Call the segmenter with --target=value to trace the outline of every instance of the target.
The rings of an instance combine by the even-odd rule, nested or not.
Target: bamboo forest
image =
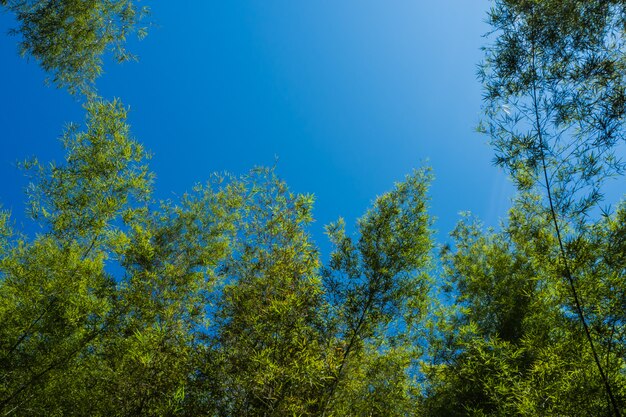
[[[12,167],[27,178],[22,206],[0,194],[0,411],[2,416],[309,416],[327,417],[566,416],[626,416],[626,202],[620,201],[626,189],[626,2],[622,0],[491,0],[483,18],[487,29],[474,76],[482,91],[481,113],[475,126],[489,147],[495,168],[508,177],[513,193],[509,208],[494,227],[468,211],[459,215],[452,230],[436,230],[437,213],[431,192],[441,171],[421,162],[383,193],[369,196],[371,204],[355,221],[343,216],[325,224],[314,222],[318,191],[290,187],[281,173],[282,163],[253,165],[244,173],[217,172],[182,193],[160,198],[160,172],[150,166],[151,157],[161,154],[158,147],[147,148],[128,121],[135,109],[125,104],[123,86],[117,86],[120,99],[101,96],[99,84],[105,70],[140,71],[143,44],[160,31],[158,9],[145,0],[0,0],[0,9],[13,23],[5,37],[22,61],[46,75],[47,86],[38,80],[26,81],[36,89],[58,91],[82,109],[83,118],[57,128],[59,139],[45,138],[62,156],[49,160],[36,154]],[[3,92],[5,114],[18,98]],[[45,124],[44,114],[31,113],[28,123]],[[2,133],[3,154],[7,143],[23,139]]]

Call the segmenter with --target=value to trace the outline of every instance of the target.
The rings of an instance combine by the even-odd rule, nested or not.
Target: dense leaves
[[[592,329],[596,314],[590,305],[595,299],[584,297],[583,290],[585,270],[581,266],[585,254],[581,243],[588,239],[593,229],[589,221],[603,199],[603,184],[605,179],[622,173],[625,166],[616,153],[624,138],[623,122],[626,111],[624,72],[624,6],[621,2],[601,1],[498,0],[488,16],[497,36],[496,42],[486,48],[486,58],[479,75],[484,83],[488,133],[496,150],[496,163],[508,170],[522,192],[532,190],[543,195],[545,210],[549,215],[559,251],[544,261],[555,265],[556,271],[569,286],[569,306],[563,307],[576,315],[612,410],[610,414],[621,415],[617,387],[611,380],[608,360],[604,365],[604,349],[609,349]]]
[[[94,87],[94,81],[102,72],[103,53],[112,52],[117,60],[121,62],[135,59],[125,48],[125,41],[131,33],[136,32],[140,38],[145,36],[146,29],[138,26],[139,21],[149,10],[144,7],[139,7],[138,2],[133,0],[100,0],[96,1],[74,0],[1,0],[0,4],[15,14],[19,25],[11,32],[19,37],[21,55],[36,59],[44,70],[49,72],[51,81],[60,87],[68,88],[70,92],[90,92]]]
[[[2,215],[0,341],[2,367],[0,405],[3,413],[22,415],[168,415],[180,413],[219,415],[323,415],[366,414],[396,409],[399,416],[409,409],[408,397],[417,389],[408,375],[414,351],[411,336],[421,315],[426,293],[424,272],[430,253],[430,221],[426,211],[428,175],[420,170],[375,202],[372,210],[359,222],[357,244],[347,252],[337,249],[329,268],[322,270],[317,250],[308,236],[307,227],[312,221],[312,196],[293,194],[272,170],[258,169],[240,178],[217,177],[176,202],[154,202],[150,196],[152,178],[145,165],[146,153],[129,135],[125,108],[118,102],[93,101],[87,104],[86,130],[70,125],[62,141],[67,153],[63,164],[42,165],[32,160],[24,165],[34,173],[29,192],[31,218],[41,224],[43,232],[33,238],[13,235],[8,214]],[[350,245],[351,241],[336,224],[328,229],[339,249]],[[338,277],[349,258],[355,259],[353,274],[344,282]]]
[[[611,410],[584,335],[580,330],[575,312],[569,305],[569,286],[561,279],[560,270],[550,260],[558,250],[554,237],[549,232],[549,219],[541,215],[540,198],[533,198],[530,207],[520,202],[511,210],[509,221],[501,232],[484,231],[479,223],[470,219],[462,221],[453,234],[456,250],[447,249],[442,253],[449,293],[454,303],[442,310],[438,331],[430,343],[432,359],[425,369],[428,380],[428,394],[424,402],[429,415],[521,415],[526,416],[607,415]],[[607,322],[609,316],[600,307],[603,303],[601,293],[624,291],[623,272],[607,272],[607,277],[622,273],[620,284],[604,282],[591,274],[601,263],[601,254],[589,256],[589,263],[579,266],[577,285],[589,308],[588,315],[595,336],[605,334],[612,339],[601,341],[603,363],[616,389],[615,396],[623,405],[625,379],[623,344],[614,340],[623,331],[616,321]],[[607,235],[598,234],[596,242],[579,242],[580,250],[591,251],[601,246],[609,254]],[[622,214],[617,213],[615,218],[602,221],[596,226],[603,229],[605,222],[612,223]]]

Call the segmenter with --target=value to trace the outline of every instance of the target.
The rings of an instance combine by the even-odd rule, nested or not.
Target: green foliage
[[[624,5],[617,1],[575,0],[497,0],[488,16],[497,38],[485,48],[485,60],[478,74],[484,84],[486,123],[482,128],[487,132],[496,151],[496,163],[509,171],[522,191],[537,185],[549,188],[554,208],[561,221],[580,222],[585,220],[581,216],[602,199],[602,183],[605,178],[624,172],[624,164],[615,154],[616,145],[624,140],[623,122],[626,109],[626,93],[624,81]]]
[[[215,298],[215,323],[208,339],[207,366],[219,368],[216,391],[214,395],[217,415],[286,415],[311,415],[316,395],[325,373],[321,344],[322,340],[318,328],[322,322],[321,310],[323,289],[318,275],[319,261],[317,251],[310,241],[306,228],[311,221],[313,197],[290,193],[286,186],[271,170],[259,169],[232,185],[241,190],[243,203],[236,225],[237,235],[232,246],[233,251],[219,270],[225,285]],[[217,376],[208,374],[207,379]],[[216,371],[212,367],[207,373]]]
[[[337,249],[328,268],[323,268],[307,230],[312,221],[313,196],[291,193],[273,170],[257,169],[240,178],[218,177],[175,202],[154,202],[150,196],[152,181],[143,148],[130,137],[125,110],[120,102],[88,101],[86,129],[71,125],[61,139],[66,151],[64,163],[44,165],[35,160],[24,163],[34,179],[28,190],[30,218],[40,224],[42,233],[33,238],[12,234],[8,212],[0,216],[0,364],[0,411],[15,415],[286,415],[410,415],[416,391],[414,379],[417,331],[429,290],[426,275],[431,247],[426,195],[429,178],[427,171],[418,171],[375,202],[373,207],[358,223],[359,236],[354,246],[337,224],[328,228]],[[352,270],[342,267],[353,260]]]
[[[140,146],[128,136],[124,107],[118,102],[98,102],[87,104],[87,129],[83,132],[72,126],[62,138],[66,151],[65,164],[45,166],[35,162],[25,164],[35,170],[33,183],[29,189],[32,217],[42,224],[44,232],[32,241],[22,238],[2,245],[0,293],[2,384],[0,388],[0,406],[3,412],[24,415],[163,415],[181,411],[186,386],[190,382],[199,339],[198,329],[205,325],[207,296],[215,281],[214,269],[229,251],[236,208],[241,200],[233,190],[205,190],[185,197],[178,206],[163,202],[158,208],[148,197],[151,178],[143,161],[145,154]],[[2,236],[10,237],[6,217],[2,216]]]
[[[157,208],[142,211],[133,217],[127,233],[119,238],[115,251],[124,274],[118,286],[119,313],[116,323],[100,346],[98,354],[90,356],[90,369],[99,369],[101,384],[93,391],[106,394],[113,386],[113,392],[125,394],[100,398],[106,408],[102,415],[168,415],[182,412],[187,387],[191,384],[198,351],[201,345],[201,329],[206,325],[208,293],[215,287],[217,263],[228,254],[238,196],[230,192],[208,189],[184,197],[179,207],[164,202]]]
[[[445,245],[433,263],[432,221],[428,211],[429,170],[418,170],[376,200],[349,235],[343,218],[325,228],[334,248],[326,266],[310,236],[314,196],[292,193],[272,169],[257,168],[242,177],[216,176],[176,201],[153,201],[146,152],[130,135],[123,104],[97,99],[92,92],[104,52],[113,51],[121,61],[131,58],[122,46],[144,13],[133,0],[0,1],[0,5],[17,14],[23,54],[36,58],[58,86],[87,94],[85,129],[70,124],[61,139],[66,152],[63,163],[24,162],[33,179],[28,189],[28,215],[42,230],[35,236],[21,235],[7,211],[0,211],[0,413],[7,416],[73,415],[114,416],[542,416],[619,415],[626,406],[626,203],[597,219],[592,214],[602,198],[602,181],[624,171],[615,150],[623,139],[624,99],[624,5],[618,1],[496,0],[488,18],[497,37],[487,50],[480,76],[485,86],[486,130],[496,150],[496,162],[510,173],[521,191],[500,230],[488,230],[466,215],[452,233],[453,245]]]
[[[126,39],[135,30],[141,39],[146,33],[144,28],[137,28],[139,21],[148,12],[148,8],[140,8],[135,0],[101,0],[95,1],[73,0],[2,0],[0,4],[15,14],[19,26],[11,32],[20,37],[20,51],[22,55],[36,59],[44,70],[50,73],[51,79],[58,87],[67,88],[72,93],[93,91],[95,79],[102,73],[102,55],[111,51],[119,62],[127,61],[135,58],[124,47]]]
[[[378,198],[365,216],[358,221],[358,237],[355,241],[346,235],[342,220],[327,227],[327,231],[335,247],[329,265],[323,272],[331,306],[331,320],[329,324],[340,357],[334,365],[322,409],[321,415],[380,415],[380,410],[386,410],[384,415],[404,415],[400,410],[406,408],[411,386],[409,378],[410,360],[398,371],[397,365],[400,357],[411,358],[420,351],[416,343],[416,331],[425,311],[430,288],[426,273],[429,266],[431,246],[430,229],[431,221],[426,211],[428,199],[426,193],[431,178],[428,170],[420,170],[409,176],[392,191]],[[390,390],[385,400],[373,394],[379,389]],[[377,376],[383,380],[362,380],[362,375]],[[392,388],[386,384],[397,381]],[[382,402],[372,402],[378,397]]]
[[[68,150],[66,165],[43,167],[36,162],[27,163],[28,168],[35,168],[35,181],[30,188],[31,215],[44,226],[45,232],[31,241],[21,238],[6,245],[1,261],[0,303],[2,380],[0,407],[4,412],[25,407],[27,414],[38,415],[52,413],[60,406],[49,392],[63,387],[63,383],[80,367],[81,357],[108,328],[108,324],[115,312],[116,297],[114,280],[105,270],[111,238],[116,232],[116,224],[124,212],[132,211],[129,199],[132,195],[143,198],[148,194],[149,177],[141,164],[142,148],[128,137],[124,111],[119,103],[92,102],[88,106],[87,132],[68,131],[62,140]],[[32,396],[46,398],[45,403],[32,404]]]
[[[146,155],[141,145],[129,137],[129,128],[125,122],[126,112],[120,102],[91,101],[86,105],[88,130],[80,133],[75,125],[70,125],[63,136],[63,145],[67,151],[64,165],[58,166],[54,163],[44,167],[36,160],[25,162],[25,167],[33,172],[34,181],[29,188],[29,213],[32,218],[45,224],[53,236],[61,242],[91,241],[97,246],[109,234],[111,224],[118,218],[131,216],[133,199],[137,201],[145,201],[149,196],[151,177],[142,161]]]
[[[496,2],[488,17],[497,37],[494,43],[486,48],[486,57],[480,73],[485,89],[486,114],[489,119],[485,130],[496,150],[496,163],[509,171],[522,192],[531,191],[544,193],[545,212],[550,217],[558,251],[546,259],[569,286],[570,301],[563,308],[576,316],[612,409],[608,414],[620,416],[621,401],[616,393],[620,389],[611,380],[609,363],[604,364],[603,355],[609,355],[610,349],[594,332],[593,321],[603,321],[589,305],[594,300],[584,297],[586,268],[581,263],[598,261],[586,258],[583,242],[589,239],[593,221],[591,215],[603,198],[603,183],[606,178],[623,173],[625,165],[616,155],[617,146],[624,141],[623,121],[626,110],[624,75],[624,6],[621,2],[603,1],[502,0]]]
[[[427,378],[426,395],[422,402],[426,415],[562,416],[567,415],[606,415],[612,412],[584,334],[580,330],[575,312],[569,302],[569,287],[561,278],[561,268],[548,261],[559,249],[549,231],[549,219],[543,216],[539,197],[526,196],[511,210],[508,222],[500,232],[484,232],[480,224],[468,219],[460,223],[454,233],[455,249],[448,248],[442,253],[451,301],[450,305],[442,308],[436,333],[431,336],[429,361],[423,366]],[[606,335],[597,339],[604,367],[615,389],[614,393],[622,408],[624,403],[625,364],[619,308],[608,313],[607,301],[620,299],[624,289],[623,268],[618,272],[603,262],[603,257],[621,257],[621,248],[610,240],[607,234],[597,233],[594,242],[579,242],[579,253],[588,253],[584,262],[581,255],[575,271],[580,295],[589,307],[586,312],[594,336]],[[603,229],[609,224],[615,225],[623,215],[621,207],[614,217],[600,221],[595,227]],[[620,283],[608,278],[622,273]],[[593,271],[603,268],[602,279]]]

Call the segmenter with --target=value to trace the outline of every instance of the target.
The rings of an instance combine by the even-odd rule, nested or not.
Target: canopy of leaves
[[[314,196],[292,192],[273,169],[257,168],[242,176],[216,175],[176,201],[155,201],[151,194],[154,178],[147,165],[148,153],[131,136],[122,102],[98,99],[92,91],[106,51],[113,51],[121,61],[131,58],[122,46],[145,12],[130,0],[0,0],[0,5],[17,14],[22,52],[37,59],[59,87],[87,94],[85,126],[70,125],[61,137],[66,156],[61,163],[24,162],[32,181],[27,190],[29,219],[40,227],[33,237],[20,231],[8,211],[0,211],[0,414],[7,416],[77,415],[106,416],[566,416],[620,416],[626,406],[626,202],[597,217],[604,179],[624,172],[618,154],[626,111],[624,80],[624,5],[622,1],[578,0],[495,0],[488,19],[494,30],[480,74],[485,87],[486,130],[496,151],[496,163],[509,171],[520,192],[500,229],[485,229],[479,221],[465,215],[451,235],[454,242],[434,252],[428,190],[432,177],[428,169],[417,170],[374,201],[350,235],[342,218],[325,228],[333,248],[326,263],[311,236]]]
[[[151,197],[152,176],[146,166],[146,151],[130,137],[125,108],[120,102],[88,101],[85,130],[71,124],[61,139],[66,151],[64,163],[44,165],[35,160],[23,164],[33,175],[28,191],[30,217],[41,225],[42,233],[32,238],[13,233],[8,212],[0,215],[0,410],[7,415],[266,415],[326,415],[365,414],[393,410],[404,416],[417,385],[409,377],[413,354],[412,336],[423,313],[427,291],[425,274],[431,247],[426,192],[430,176],[421,170],[378,199],[360,223],[356,247],[336,224],[328,229],[338,248],[328,269],[322,268],[317,250],[307,234],[312,219],[313,196],[292,193],[271,169],[257,169],[240,178],[219,176],[175,202],[155,202]],[[356,264],[344,282],[337,276],[350,257]]]
[[[0,4],[16,15],[18,26],[11,32],[19,38],[21,55],[36,59],[44,70],[50,74],[51,81],[59,87],[67,88],[72,93],[82,92],[87,93],[94,89],[94,81],[102,72],[103,54],[111,51],[119,62],[135,59],[125,48],[125,41],[131,33],[136,32],[140,38],[146,36],[146,30],[137,26],[141,18],[147,14],[148,8],[140,7],[135,0],[99,0],[95,1],[75,0],[1,0]]]

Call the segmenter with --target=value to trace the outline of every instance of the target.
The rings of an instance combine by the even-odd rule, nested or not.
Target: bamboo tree
[[[624,43],[621,31],[623,6],[619,3],[596,1],[550,1],[518,0],[512,1],[498,1],[488,17],[498,37],[492,46],[486,47],[486,59],[480,74],[485,86],[486,113],[489,118],[485,131],[490,135],[497,154],[496,163],[509,170],[521,190],[536,188],[544,190],[547,212],[557,239],[559,255],[553,262],[561,267],[561,274],[568,284],[573,308],[580,322],[600,378],[604,385],[614,415],[621,416],[621,399],[616,398],[611,382],[600,360],[601,354],[588,323],[586,308],[577,288],[577,279],[570,264],[577,258],[572,242],[586,233],[589,215],[602,199],[602,183],[606,178],[623,172],[624,166],[615,155],[615,147],[623,138],[622,120],[626,109],[623,76]]]
[[[87,130],[80,133],[76,127],[69,127],[62,140],[67,150],[66,164],[44,166],[35,161],[27,163],[27,167],[33,169],[35,177],[30,189],[30,216],[42,225],[44,232],[31,242],[22,237],[7,246],[0,262],[2,277],[0,284],[2,333],[0,356],[3,365],[0,392],[0,408],[6,413],[27,407],[34,414],[53,412],[32,398],[44,399],[48,389],[71,374],[81,355],[106,331],[115,303],[114,280],[105,270],[108,248],[122,215],[133,211],[130,205],[147,197],[150,186],[150,176],[142,162],[145,154],[141,146],[129,137],[128,127],[124,122],[126,112],[119,102],[110,103],[98,101],[87,104]]]
[[[425,308],[429,292],[428,277],[424,274],[429,265],[431,245],[430,230],[431,221],[427,211],[427,192],[430,176],[428,170],[420,170],[409,176],[392,190],[377,199],[370,210],[358,222],[358,236],[356,241],[346,235],[343,220],[328,226],[327,231],[335,248],[329,265],[324,271],[325,284],[331,301],[331,328],[334,332],[339,357],[331,367],[332,373],[324,395],[320,415],[349,415],[358,405],[353,402],[360,389],[376,391],[377,380],[365,380],[361,389],[357,375],[367,375],[368,371],[362,367],[379,354],[381,362],[398,360],[406,352],[414,358],[417,354],[414,336]],[[388,401],[398,395],[408,401],[411,382],[405,379],[410,367],[401,367],[399,391],[389,396]],[[403,402],[383,402],[374,406],[391,415],[403,407]],[[387,375],[392,381],[397,375]]]
[[[213,400],[207,406],[219,415],[279,416],[312,415],[320,385],[324,379],[324,366],[319,329],[322,323],[323,302],[321,281],[318,274],[319,262],[317,250],[310,240],[307,229],[312,219],[312,196],[291,193],[284,182],[278,179],[272,169],[256,169],[249,175],[235,181],[229,185],[239,190],[242,204],[239,218],[236,222],[231,254],[220,268],[219,274],[225,285],[211,296],[215,303],[214,319],[207,336],[207,351],[205,355],[205,385],[200,387]]]
[[[120,62],[136,59],[125,48],[126,38],[134,32],[142,39],[146,34],[146,29],[138,26],[140,21],[148,12],[147,8],[139,6],[138,1],[128,0],[102,0],[94,1],[72,0],[2,0],[0,4],[15,15],[19,26],[10,32],[20,38],[19,46],[21,55],[37,60],[45,72],[49,73],[51,81],[59,87],[66,88],[72,93],[92,93],[95,88],[94,82],[102,72],[103,55],[107,52],[112,52],[116,60]]]
[[[425,416],[452,415],[537,416],[596,415],[610,412],[603,384],[597,376],[597,369],[576,315],[566,308],[570,296],[567,282],[563,280],[559,266],[549,261],[559,254],[556,235],[550,229],[551,220],[545,213],[540,197],[527,196],[518,199],[500,231],[485,230],[481,224],[470,217],[462,220],[453,233],[454,246],[445,248],[442,254],[447,302],[440,308],[435,330],[429,339],[429,353],[425,358],[423,369],[426,375],[425,396],[421,402]],[[579,241],[576,270],[579,288],[589,302],[607,313],[609,300],[617,301],[625,289],[624,283],[616,281],[621,267],[619,261],[613,261],[614,269],[601,264],[602,252],[612,259],[621,251],[605,233],[594,233],[593,241]],[[623,327],[614,322],[612,334],[605,334],[604,338],[613,337],[613,349],[604,351],[603,364],[614,376],[613,383],[619,396],[623,395],[625,379],[621,372],[625,359],[622,341]],[[596,330],[602,329],[608,317],[622,314],[616,309],[610,313],[593,315]],[[608,223],[614,226],[621,216],[616,214]],[[592,227],[605,229],[605,219]],[[600,264],[602,272],[596,271]]]

